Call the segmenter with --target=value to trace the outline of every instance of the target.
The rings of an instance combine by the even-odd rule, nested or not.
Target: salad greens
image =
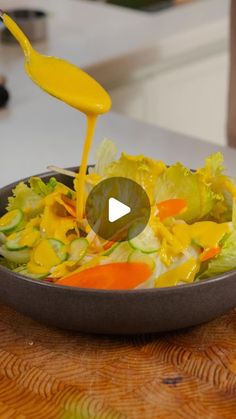
[[[149,197],[151,205],[151,216],[148,224],[141,234],[124,242],[118,243],[102,239],[90,228],[86,218],[78,219],[76,211],[76,190],[78,183],[78,175],[71,173],[75,178],[73,190],[52,177],[47,183],[38,177],[31,177],[28,183],[20,182],[14,189],[8,200],[6,211],[0,218],[0,264],[6,268],[35,280],[47,280],[63,285],[107,289],[124,289],[162,287],[188,283],[211,277],[231,270],[236,269],[236,186],[232,178],[225,176],[222,153],[217,153],[207,158],[203,167],[193,172],[178,162],[168,167],[164,162],[143,156],[131,156],[123,153],[117,158],[117,148],[111,140],[104,140],[97,151],[95,168],[86,176],[86,194],[101,180],[111,177],[121,176],[134,180],[144,188]]]

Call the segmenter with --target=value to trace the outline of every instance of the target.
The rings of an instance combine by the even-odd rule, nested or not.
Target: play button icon
[[[131,208],[114,198],[109,198],[108,218],[110,222],[114,222],[118,220],[131,212]]]
[[[130,179],[122,177],[113,177],[104,180],[97,184],[89,193],[86,203],[85,214],[90,226],[99,237],[106,240],[117,241],[125,241],[141,233],[148,223],[150,216],[150,203],[146,192],[139,184]]]

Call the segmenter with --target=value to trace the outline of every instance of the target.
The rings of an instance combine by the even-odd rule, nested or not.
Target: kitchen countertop
[[[42,101],[28,105],[11,111],[10,119],[14,120],[14,124],[10,124],[7,118],[0,121],[1,132],[0,136],[1,153],[0,182],[1,186],[11,181],[30,175],[44,171],[50,163],[62,167],[76,166],[79,162],[81,154],[83,138],[85,131],[85,119],[74,110],[67,108],[61,103],[48,98],[48,106],[43,106]],[[224,153],[226,164],[231,174],[236,175],[236,151],[231,149],[217,146],[137,121],[112,113],[102,117],[98,122],[93,149],[90,158],[90,164],[93,160],[94,151],[99,141],[105,137],[113,139],[117,145],[119,151],[123,150],[129,153],[145,153],[158,159],[162,159],[168,163],[180,161],[192,168],[199,167],[207,155],[220,150]],[[52,104],[52,110],[50,110],[50,100]],[[26,118],[29,111],[30,119]]]

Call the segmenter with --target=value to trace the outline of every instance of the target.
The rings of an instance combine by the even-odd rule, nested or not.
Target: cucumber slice
[[[10,234],[7,238],[5,245],[8,250],[21,250],[27,248],[32,248],[38,240],[40,237],[40,233],[36,228],[30,229],[32,228],[26,228],[26,229]]]
[[[69,260],[79,262],[85,255],[87,251],[89,244],[88,240],[85,238],[79,238],[74,240],[70,243],[69,254]]]
[[[156,265],[154,260],[153,257],[138,250],[135,250],[130,254],[128,258],[128,262],[134,263],[137,262],[144,263],[148,265],[153,272],[154,270]]]
[[[0,218],[0,232],[6,233],[10,233],[14,231],[17,226],[19,225],[22,220],[24,215],[21,209],[16,209],[9,212],[8,212]]]
[[[30,273],[27,269],[26,267],[22,267],[14,269],[14,272],[16,272],[20,274],[21,275],[34,279],[44,279],[50,274],[48,273],[42,274],[38,274]]]
[[[28,247],[20,244],[21,236],[21,232],[17,232],[19,233],[14,233],[14,235],[15,237],[10,239],[10,238],[6,241],[5,245],[8,250],[12,251],[16,250],[16,251],[20,250],[25,249]]]
[[[160,247],[160,242],[156,236],[155,235],[152,229],[148,226],[139,234],[139,235],[129,240],[129,243],[132,248],[148,254],[150,253],[154,253],[158,251]]]
[[[30,254],[29,249],[24,249],[16,251],[9,250],[3,245],[4,246],[0,247],[0,255],[2,256],[9,261],[18,264],[27,264],[30,259]]]
[[[56,239],[48,239],[49,242],[57,255],[61,261],[62,262],[63,262],[68,258],[68,254],[66,250],[66,247],[63,242],[60,241]]]

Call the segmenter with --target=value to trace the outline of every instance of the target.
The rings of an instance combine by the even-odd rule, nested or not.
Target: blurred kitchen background
[[[35,42],[35,47],[45,53],[64,57],[87,70],[109,90],[113,101],[113,110],[118,113],[221,145],[226,144],[226,130],[228,61],[229,0],[196,0],[190,1],[144,0],[67,0],[0,0],[0,9],[39,9],[48,13],[47,22],[48,30],[46,39]],[[38,89],[29,83],[22,71],[23,57],[18,47],[2,40],[0,44],[0,73],[7,78],[6,86],[12,96],[6,110],[0,110],[0,127],[2,117],[25,101],[40,100]]]
[[[90,0],[93,1],[98,1],[102,2],[130,8],[149,12],[158,12],[161,10],[178,5],[189,3],[193,1],[198,1],[196,0]]]

